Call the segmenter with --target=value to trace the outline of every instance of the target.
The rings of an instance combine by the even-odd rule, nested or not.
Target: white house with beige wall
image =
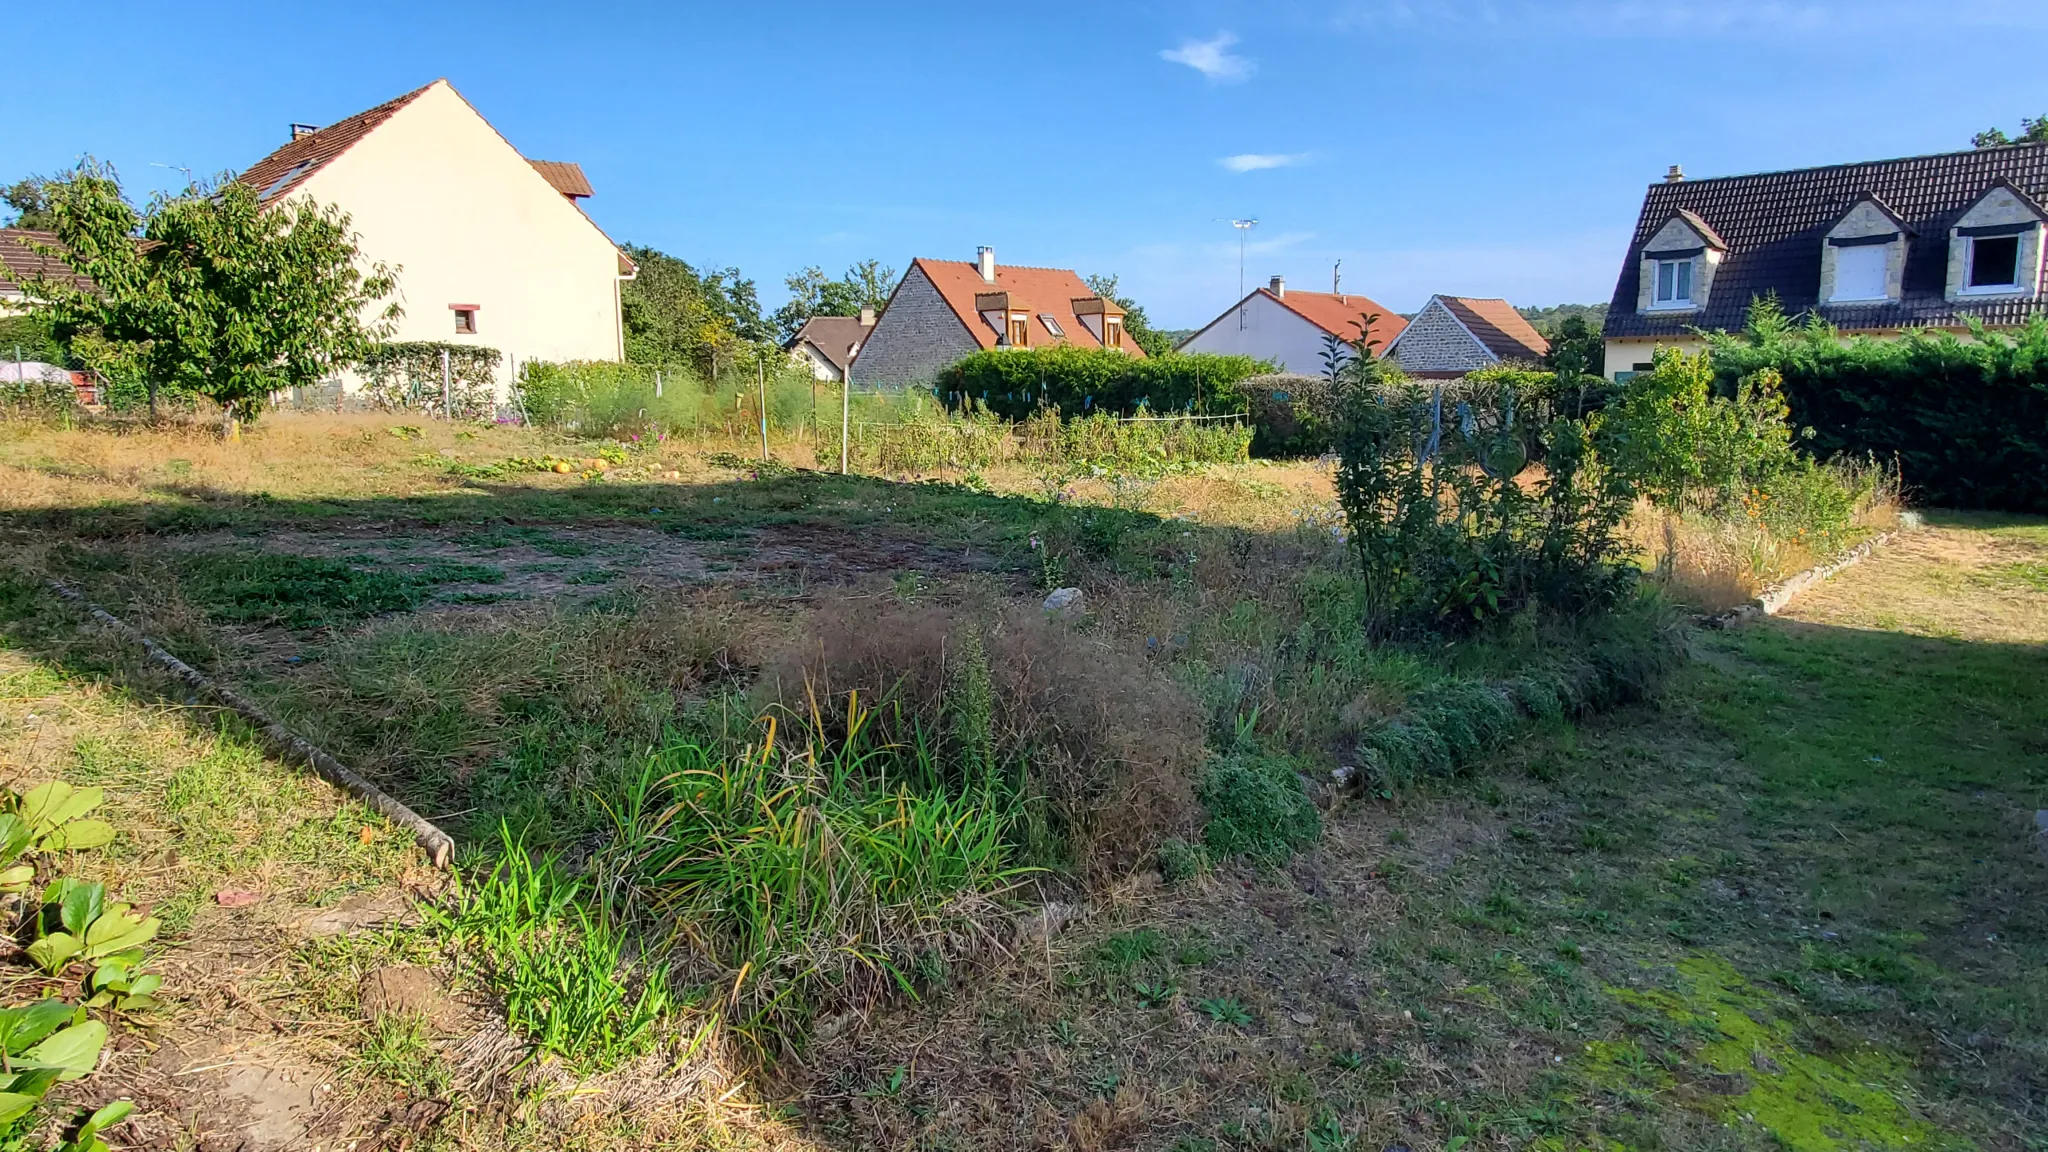
[[[1773,294],[1789,316],[1815,315],[1842,332],[1889,338],[1914,327],[1967,334],[1973,322],[1994,329],[2017,327],[2048,311],[2044,282],[2044,240],[2048,225],[2048,144],[2019,144],[1952,153],[1690,181],[1674,165],[1663,182],[1650,186],[1605,319],[1606,375],[1619,380],[1647,367],[1659,346],[1694,352],[1705,346],[1699,332],[1742,329],[1752,301]]]
[[[575,164],[526,159],[443,79],[327,127],[293,124],[291,141],[238,176],[267,204],[306,198],[348,213],[364,259],[394,268],[403,315],[389,339],[485,345],[501,351],[499,395],[508,394],[513,360],[620,360],[624,351],[619,283],[634,276],[634,265],[576,204],[592,190]]]

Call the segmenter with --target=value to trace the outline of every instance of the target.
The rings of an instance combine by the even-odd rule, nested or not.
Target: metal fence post
[[[444,418],[452,420],[452,386],[450,360],[449,351],[444,348],[441,352],[441,361],[444,409]]]

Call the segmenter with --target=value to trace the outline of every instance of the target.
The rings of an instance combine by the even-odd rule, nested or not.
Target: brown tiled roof
[[[288,195],[295,185],[314,170],[339,156],[409,103],[434,85],[429,84],[292,141],[239,174],[238,180],[257,189],[260,199],[266,203]]]
[[[1438,300],[1491,352],[1503,360],[1538,360],[1550,350],[1549,342],[1506,300],[1494,298],[1468,298],[1437,296]]]
[[[77,273],[61,259],[39,252],[32,244],[46,245],[59,251],[65,250],[54,233],[20,229],[0,229],[0,295],[20,296],[25,281],[41,276],[61,285],[91,289],[93,282]]]
[[[1958,218],[1999,179],[2038,202],[2048,198],[2048,144],[2025,144],[1935,155],[1649,185],[1603,329],[1608,337],[1680,336],[1692,328],[1739,330],[1752,299],[1774,291],[1789,313],[1815,312],[1844,329],[1887,329],[1911,326],[1960,327],[1971,318],[1995,326],[2016,325],[2048,310],[2041,299],[2007,297],[1953,302],[1945,301],[1949,232]],[[1901,300],[1881,304],[1827,305],[1819,302],[1821,251],[1826,233],[1852,205],[1864,197],[1876,197],[1909,231]],[[1654,232],[1676,212],[1691,212],[1724,241],[1727,251],[1714,276],[1707,306],[1697,313],[1638,314],[1640,254]]]
[[[863,325],[859,317],[819,316],[807,320],[785,347],[792,349],[807,341],[830,363],[843,374],[848,363],[847,348],[851,345],[865,342],[871,325]]]
[[[1362,317],[1376,313],[1380,317],[1372,326],[1371,337],[1382,352],[1407,325],[1407,320],[1369,297],[1355,293],[1325,293],[1288,289],[1282,297],[1267,288],[1259,288],[1253,295],[1264,294],[1326,332],[1348,341],[1358,338]]]
[[[577,163],[528,159],[529,164],[566,198],[591,197],[594,193],[586,175]]]
[[[983,280],[975,262],[916,259],[912,264],[922,270],[984,349],[995,347],[1002,334],[983,320],[976,306],[976,296],[992,293],[1007,293],[1010,310],[1030,312],[1029,342],[1033,346],[1063,342],[1082,347],[1102,347],[1101,342],[1082,321],[1075,308],[1075,300],[1095,299],[1096,293],[1072,270],[998,264],[994,285]],[[1144,353],[1127,334],[1121,350],[1141,359]],[[1042,315],[1052,315],[1064,334],[1056,335],[1044,326]]]

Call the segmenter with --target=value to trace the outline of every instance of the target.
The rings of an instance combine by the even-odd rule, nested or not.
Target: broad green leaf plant
[[[97,1067],[110,1035],[106,1020],[93,1017],[154,1006],[163,978],[143,971],[146,944],[156,937],[161,922],[110,896],[102,883],[62,874],[45,885],[33,913],[22,920],[31,938],[21,952],[48,977],[62,977],[79,965],[84,971],[75,1001],[49,995],[30,1003],[0,1007],[0,1147],[12,1148],[41,1121],[37,1112],[54,1085],[87,1077]],[[104,801],[104,791],[52,781],[19,793],[0,791],[0,899],[26,897],[41,870],[64,853],[106,846],[117,837],[112,823],[90,816]],[[53,1152],[108,1152],[100,1133],[126,1119],[133,1107],[128,1101],[116,1101],[87,1116]]]

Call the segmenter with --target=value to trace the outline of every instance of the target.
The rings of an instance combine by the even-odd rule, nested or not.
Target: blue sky
[[[598,192],[585,206],[615,239],[653,245],[697,263],[740,266],[772,308],[790,271],[875,257],[901,270],[913,255],[963,259],[990,243],[1002,261],[1113,272],[1163,326],[1196,326],[1228,307],[1239,283],[1234,217],[1256,217],[1245,274],[1325,290],[1340,258],[1346,287],[1407,311],[1434,292],[1505,296],[1522,305],[1605,300],[1645,186],[1675,161],[1697,176],[1952,150],[1981,128],[2048,111],[2038,63],[2048,4],[1995,0],[1561,0],[1268,0],[1264,3],[982,4],[209,4],[37,4],[9,16],[18,43],[49,51],[48,68],[10,80],[0,106],[0,179],[65,169],[87,152],[116,163],[133,192],[183,183],[173,164],[205,172],[248,166],[282,141],[288,121],[328,123],[444,75],[527,156],[580,161]]]

